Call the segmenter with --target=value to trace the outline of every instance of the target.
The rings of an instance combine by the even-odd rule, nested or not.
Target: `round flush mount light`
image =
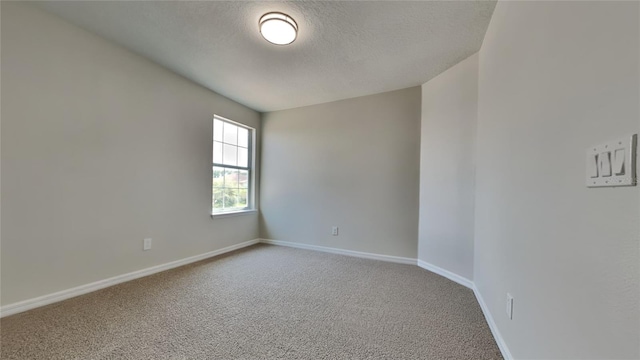
[[[260,18],[259,23],[260,31],[263,37],[269,42],[278,45],[287,45],[293,42],[297,36],[298,27],[296,22],[289,16],[283,13],[275,12],[272,12],[265,14]]]

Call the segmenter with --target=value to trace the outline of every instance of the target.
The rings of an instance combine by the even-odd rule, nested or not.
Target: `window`
[[[253,209],[253,155],[252,151],[254,134],[254,129],[248,127],[217,116],[215,116],[213,122],[213,142],[212,215],[228,212],[233,212]]]

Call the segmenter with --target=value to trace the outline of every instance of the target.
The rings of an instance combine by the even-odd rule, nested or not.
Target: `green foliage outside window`
[[[220,167],[213,167],[213,182],[212,191],[213,197],[212,201],[214,210],[242,209],[248,207],[248,190],[249,172],[245,170],[239,170]]]

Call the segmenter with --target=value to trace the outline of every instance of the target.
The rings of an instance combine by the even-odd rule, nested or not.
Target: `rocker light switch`
[[[598,165],[598,154],[588,154],[587,159],[587,168],[588,176],[591,178],[596,178],[599,176]]]
[[[614,175],[624,175],[625,171],[625,149],[617,149],[614,154],[613,165],[613,171]]]
[[[599,164],[600,176],[604,177],[608,177],[611,176],[611,164],[610,157],[611,153],[609,152],[604,152],[599,155]]]

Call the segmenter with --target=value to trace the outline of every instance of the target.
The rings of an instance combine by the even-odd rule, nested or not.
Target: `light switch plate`
[[[637,182],[636,177],[636,162],[637,134],[633,134],[626,137],[591,147],[586,152],[586,162],[587,166],[586,175],[586,187],[592,187],[635,186]],[[620,156],[622,154],[624,155],[623,169],[622,173],[616,169],[620,167],[620,158],[616,159],[616,155]],[[603,161],[603,156],[607,156],[607,161]],[[595,161],[597,169],[593,168]],[[605,165],[606,169],[600,168]]]

